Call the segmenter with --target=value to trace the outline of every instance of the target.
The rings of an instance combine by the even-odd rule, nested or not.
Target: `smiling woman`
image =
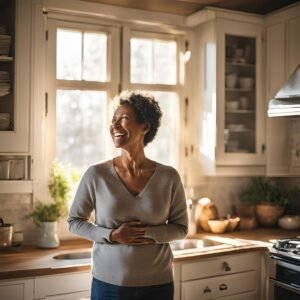
[[[110,160],[92,165],[83,176],[71,208],[68,221],[72,232],[95,242],[93,248],[93,265],[92,300],[121,299],[159,299],[172,300],[174,291],[172,265],[173,257],[169,242],[184,238],[188,230],[187,225],[188,221],[185,194],[178,172],[172,167],[164,165],[145,157],[144,147],[154,139],[159,127],[162,114],[157,101],[151,95],[137,91],[123,93],[115,99],[118,105],[114,113],[110,128],[111,136],[115,146],[121,150],[120,155]],[[88,221],[93,210],[95,213],[95,224]]]

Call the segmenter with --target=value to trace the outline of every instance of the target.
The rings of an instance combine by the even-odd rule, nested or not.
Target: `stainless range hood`
[[[274,98],[269,101],[268,112],[268,117],[283,117],[296,116],[300,116],[300,64],[296,69],[289,78],[280,89],[277,93]]]

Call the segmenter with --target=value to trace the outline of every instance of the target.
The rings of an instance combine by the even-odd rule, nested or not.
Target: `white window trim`
[[[46,51],[48,42],[45,41],[45,31],[47,28],[45,19],[55,19],[59,22],[68,23],[78,23],[85,24],[89,26],[94,25],[101,31],[110,30],[113,32],[111,40],[118,52],[121,48],[121,42],[119,33],[122,25],[125,30],[130,28],[133,32],[142,31],[157,35],[172,36],[181,40],[179,44],[183,53],[184,47],[183,41],[187,33],[184,28],[183,23],[176,19],[173,25],[165,24],[156,21],[152,17],[156,13],[152,13],[149,22],[138,22],[133,18],[121,18],[122,22],[114,18],[108,18],[93,14],[94,10],[86,5],[87,11],[73,10],[68,12],[64,7],[54,9],[50,0],[46,3],[33,3],[32,46],[32,57],[34,57],[32,65],[32,84],[33,96],[34,118],[32,130],[33,158],[32,162],[33,192],[33,200],[47,201],[49,197],[47,185],[52,162],[52,160],[55,156],[55,144],[49,143],[55,133],[54,129],[50,134],[46,129],[50,127],[54,128],[53,123],[49,122],[50,107],[49,106],[48,117],[45,116],[45,93],[49,91],[53,82],[49,82],[50,77],[46,70],[47,55]],[[115,53],[112,61],[114,62],[111,66],[111,87],[108,87],[108,83],[98,83],[102,90],[107,84],[107,90],[111,88],[111,94],[107,97],[112,97],[119,93],[120,89],[133,88],[142,88],[151,91],[151,87],[147,85],[138,87],[126,85],[124,81],[124,73],[120,75],[121,56],[121,53]],[[184,117],[180,115],[179,149],[178,164],[179,172],[184,176],[185,150]],[[185,92],[183,82],[182,75],[179,86],[173,87],[173,91],[177,92],[180,98],[180,114],[184,112],[185,108],[183,96]],[[170,87],[166,85],[152,85],[153,89],[163,91],[171,91]],[[61,81],[66,87],[73,88],[73,83],[68,82],[68,84]],[[180,66],[182,72],[186,69],[180,57]],[[94,88],[87,83],[86,89]],[[162,20],[157,14],[156,19]],[[51,104],[51,99],[48,99],[48,103]],[[124,17],[124,11],[122,8],[122,14]],[[52,81],[57,79],[53,76]],[[41,13],[48,11],[45,15]],[[124,65],[121,69],[124,70]]]
[[[184,96],[184,85],[183,85],[185,74],[185,67],[183,61],[184,46],[185,40],[184,35],[177,35],[166,32],[150,32],[142,28],[138,30],[134,27],[128,25],[123,27],[123,42],[122,65],[122,90],[145,90],[150,91],[173,92],[177,93],[179,100],[179,122],[176,133],[171,133],[177,136],[178,149],[176,154],[177,158],[176,163],[180,172],[184,177],[184,163],[184,146],[185,140],[184,131],[185,127],[184,120],[185,105]],[[177,42],[177,53],[176,84],[155,84],[133,83],[130,82],[130,40],[132,37],[156,39],[169,41],[172,40]]]
[[[45,157],[46,159],[45,166],[50,173],[52,162],[56,156],[56,91],[59,89],[71,89],[86,90],[103,91],[107,93],[108,100],[112,98],[117,94],[120,80],[119,68],[116,67],[120,64],[119,41],[119,28],[115,27],[92,24],[68,22],[57,20],[49,17],[47,26],[48,30],[47,60],[48,64],[46,68],[47,72],[46,88],[48,95],[48,114],[45,120],[45,124],[46,142],[48,146],[45,149]],[[107,68],[107,82],[101,82],[78,80],[64,80],[56,79],[56,51],[56,33],[58,28],[62,28],[91,32],[100,32],[107,33],[108,37],[107,52],[108,63]]]

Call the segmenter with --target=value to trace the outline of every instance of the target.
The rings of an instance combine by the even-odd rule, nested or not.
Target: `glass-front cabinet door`
[[[262,96],[261,67],[261,42],[262,34],[260,25],[228,21],[222,21],[217,22],[217,129],[217,137],[216,162],[220,165],[262,165],[264,162],[264,110],[264,100]]]

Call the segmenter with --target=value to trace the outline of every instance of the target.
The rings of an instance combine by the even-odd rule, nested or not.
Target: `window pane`
[[[107,96],[105,92],[91,91],[67,90],[57,90],[56,109],[56,152],[58,160],[64,164],[70,164],[80,170],[84,169],[88,166],[100,160],[106,159],[105,152],[106,154],[105,142],[108,137],[108,129],[106,117],[107,115]]]
[[[166,164],[175,166],[177,165],[178,153],[179,149],[178,140],[179,109],[179,100],[177,94],[172,92],[151,92],[159,103],[163,113],[161,126],[158,131],[157,135],[153,141],[146,146],[145,151],[148,157],[152,159],[160,162]]]
[[[81,32],[68,30],[58,29],[57,32],[57,58],[56,67],[57,73],[56,75],[57,79],[72,80],[81,80],[81,64],[82,50],[81,44],[82,40],[82,36]]]
[[[176,84],[176,42],[172,41],[154,41],[154,67],[153,74],[154,72],[154,77],[153,81],[156,83],[169,84]]]
[[[136,83],[152,83],[152,40],[138,39],[134,38],[130,40],[130,47],[131,51],[130,58],[130,66],[131,82]]]
[[[103,82],[107,80],[106,76],[107,70],[107,37],[105,34],[97,33],[84,33],[84,40],[83,77],[84,80],[97,81],[101,81]]]
[[[175,41],[168,41],[149,39],[132,38],[130,42],[130,77],[132,83],[165,84],[176,84],[176,55],[177,49]]]

